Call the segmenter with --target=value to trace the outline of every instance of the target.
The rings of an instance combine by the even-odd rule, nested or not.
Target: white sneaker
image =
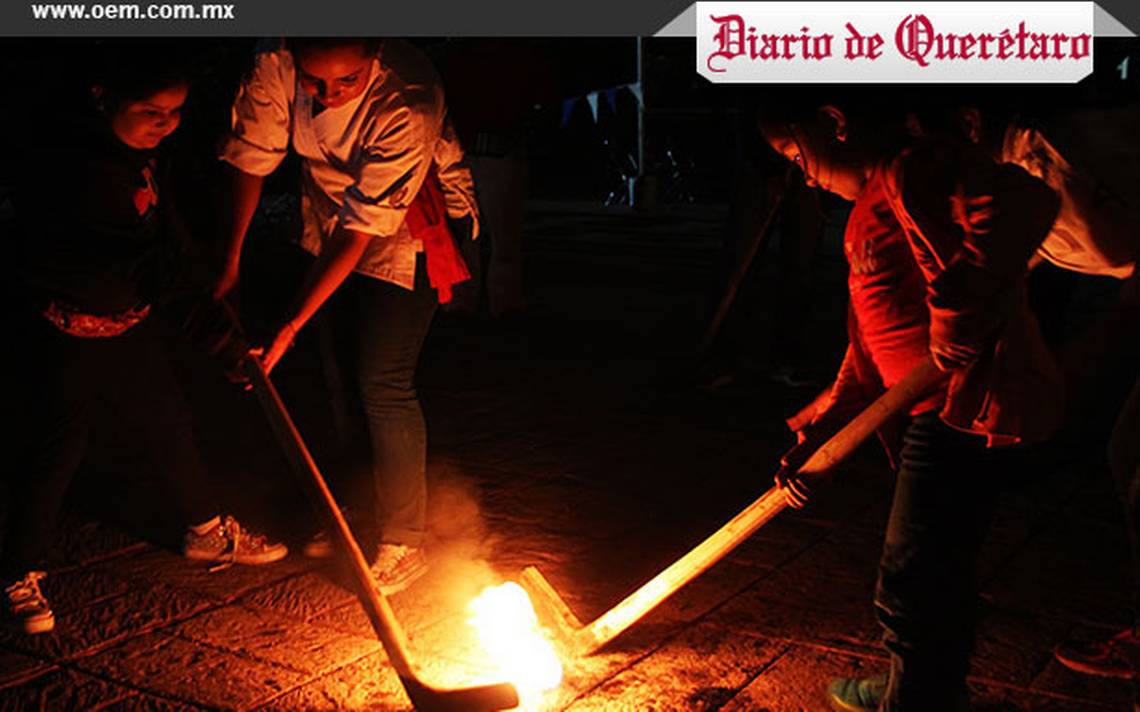
[[[39,634],[51,631],[54,627],[54,615],[39,586],[39,582],[48,575],[42,571],[31,571],[5,588],[7,618],[9,623],[29,634]]]
[[[392,595],[405,589],[425,574],[429,568],[424,548],[395,544],[381,544],[370,568],[379,589],[385,595]]]

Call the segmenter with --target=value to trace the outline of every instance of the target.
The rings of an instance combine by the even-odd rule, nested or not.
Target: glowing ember
[[[540,626],[527,593],[516,583],[509,582],[487,588],[467,606],[471,615],[469,621],[476,629],[482,646],[499,667],[502,675],[516,686],[524,703],[542,692],[557,687],[562,678],[562,666],[551,643]]]

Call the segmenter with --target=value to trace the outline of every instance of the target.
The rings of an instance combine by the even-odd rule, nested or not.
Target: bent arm
[[[338,225],[331,236],[324,243],[320,253],[310,267],[299,290],[292,303],[282,324],[260,356],[265,372],[269,373],[292,344],[297,333],[343,283],[359,262],[373,236]]]
[[[373,236],[365,233],[338,226],[322,246],[321,252],[310,267],[287,315],[285,323],[294,333],[302,328],[347,278],[359,262]]]

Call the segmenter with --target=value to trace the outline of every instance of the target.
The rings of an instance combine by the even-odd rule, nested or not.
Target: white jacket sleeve
[[[472,174],[466,163],[464,153],[449,119],[445,119],[435,151],[435,160],[441,185],[444,195],[448,217],[455,219],[470,217],[472,222],[472,239],[478,237],[480,223],[474,183]]]
[[[346,228],[387,238],[396,235],[404,221],[407,210],[421,187],[431,163],[440,132],[443,115],[442,94],[437,86],[421,85],[388,95],[373,107],[371,120],[362,134],[353,183],[345,189],[343,204],[339,213],[340,224]]]
[[[222,145],[220,158],[243,172],[265,177],[278,167],[287,154],[291,133],[291,97],[294,81],[291,63],[283,52],[267,52],[258,55],[253,73],[243,82],[232,108],[231,132]]]

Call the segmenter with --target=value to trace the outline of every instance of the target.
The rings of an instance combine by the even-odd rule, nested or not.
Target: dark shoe
[[[46,577],[46,573],[41,571],[32,571],[25,574],[22,578],[11,583],[5,587],[6,606],[5,610],[7,622],[13,627],[19,629],[28,634],[39,634],[51,631],[54,627],[54,615],[39,586],[39,582]]]
[[[370,569],[382,594],[391,595],[404,590],[427,572],[428,566],[426,554],[422,548],[395,544],[381,544]]]
[[[1140,636],[1136,635],[1132,629],[1127,629],[1106,640],[1087,642],[1068,641],[1060,644],[1055,648],[1055,656],[1060,663],[1074,671],[1095,676],[1129,679],[1135,679],[1137,664],[1140,660]]]
[[[335,553],[335,547],[332,539],[326,530],[322,529],[314,534],[302,547],[302,553],[305,557],[315,559],[324,559],[331,558]],[[342,516],[351,527],[355,520],[355,511],[341,506],[340,511]]]
[[[886,674],[865,678],[837,678],[832,680],[828,686],[828,699],[833,709],[842,712],[876,712],[887,689],[888,678]]]
[[[324,530],[318,532],[305,543],[302,548],[302,553],[305,557],[313,559],[324,559],[331,558],[334,554],[335,550],[332,540]]]
[[[262,565],[279,561],[287,556],[289,550],[285,545],[270,539],[265,535],[246,529],[231,516],[224,516],[217,525],[204,534],[199,534],[191,529],[185,535],[183,545],[183,554],[188,559],[213,562],[223,565],[237,564],[250,565]]]

